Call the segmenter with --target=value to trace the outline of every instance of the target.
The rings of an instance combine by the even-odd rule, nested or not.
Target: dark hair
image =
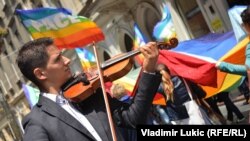
[[[16,61],[19,68],[23,75],[30,80],[35,84],[38,86],[39,86],[39,84],[33,72],[35,68],[40,67],[44,67],[48,64],[47,63],[49,57],[46,48],[54,43],[52,38],[45,37],[47,38],[41,38],[31,41],[28,42],[22,46],[18,53],[18,55]]]
[[[243,11],[241,14],[242,22],[245,24],[250,24],[250,6],[249,6],[244,10]]]

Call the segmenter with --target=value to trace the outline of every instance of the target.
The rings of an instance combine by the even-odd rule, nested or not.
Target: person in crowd
[[[250,65],[250,43],[248,43],[246,47],[245,55],[246,57],[245,61],[245,65],[241,65],[229,63],[228,62],[218,61],[216,64],[217,69],[221,70],[222,71],[234,74],[242,75],[250,77],[250,76],[248,76],[250,69],[249,71]],[[228,116],[228,120],[233,121],[233,115],[231,111],[230,110],[234,109],[235,113],[237,113],[238,121],[240,121],[244,119],[244,117],[237,107],[233,104],[232,103],[229,97],[227,92],[222,92],[219,97],[221,97],[221,100],[225,99],[226,101],[225,105],[227,102],[228,104],[229,113]],[[243,24],[242,22],[242,26],[246,32],[248,37],[250,37],[250,6],[249,6],[240,14]]]
[[[206,102],[210,107],[212,111],[211,114],[212,112],[212,118],[214,118],[214,122],[217,122],[217,124],[223,124],[223,125],[227,124],[231,124],[232,123],[228,123],[227,120],[226,120],[221,112],[217,103],[218,102],[218,98],[217,95],[213,95],[215,96],[212,96],[208,98],[205,99]]]
[[[221,112],[217,103],[217,96],[213,96],[205,99],[206,101],[210,106],[213,110],[214,111],[221,116],[223,116],[223,114]]]
[[[241,122],[246,119],[245,118],[244,116],[238,108],[232,101],[229,96],[229,92],[221,92],[217,94],[218,100],[220,102],[224,102],[225,105],[228,112],[227,117],[227,119],[229,123],[230,124],[234,122],[234,118],[233,113],[235,113],[238,119],[237,118],[236,122]]]
[[[37,85],[41,92],[38,103],[33,107],[31,111],[23,120],[23,127],[25,131],[23,138],[24,141],[38,141],[42,140],[51,141],[67,141],[71,140],[78,141],[90,141],[94,140],[101,141],[108,141],[112,140],[112,136],[110,128],[104,100],[101,88],[96,89],[95,92],[86,99],[77,103],[69,99],[65,99],[63,96],[62,86],[73,77],[69,67],[70,59],[64,56],[60,50],[55,45],[53,39],[49,38],[39,38],[24,44],[19,51],[16,60],[19,68],[23,75]],[[137,124],[145,124],[149,110],[148,110],[152,104],[153,98],[160,84],[161,76],[157,73],[155,73],[155,65],[157,61],[159,53],[155,42],[150,42],[140,48],[141,53],[144,55],[143,72],[140,78],[138,91],[134,98],[133,103],[129,104],[123,103],[108,95],[110,109],[114,122],[114,126],[135,128]],[[121,141],[124,140],[120,132],[117,130],[116,134],[117,140]]]
[[[132,97],[128,96],[127,92],[124,85],[120,83],[113,83],[110,89],[111,96],[114,98],[118,99],[119,101],[124,102],[130,104],[131,104],[133,100]],[[119,127],[118,128],[121,132],[122,136],[123,136],[125,141],[137,141],[137,134],[135,129],[130,129]]]
[[[165,65],[161,64],[157,65],[157,69],[162,75],[162,82],[158,90],[158,92],[166,95],[167,103],[166,102],[166,107],[164,108],[172,124],[211,124],[211,122],[207,119],[208,117],[202,108],[197,108],[198,107],[199,107],[198,103],[194,102],[193,104],[194,104],[197,109],[191,110],[195,113],[202,113],[202,119],[198,120],[195,119],[191,114],[192,114],[189,106],[185,106],[193,99],[190,96],[187,88],[184,81],[188,83],[189,90],[190,88],[192,92],[192,97],[195,99],[205,97],[206,93],[196,84],[190,81],[185,80],[178,76],[171,76],[169,69]]]
[[[120,101],[130,104],[132,101],[132,97],[131,97],[128,95],[124,85],[120,83],[113,83],[110,89],[112,97],[118,99]]]
[[[220,70],[226,72],[236,74],[247,76],[247,70],[250,66],[250,43],[248,43],[246,49],[245,55],[246,55],[245,65],[239,65],[225,62],[221,61],[219,61],[216,63],[216,67]],[[242,25],[246,32],[249,37],[250,35],[250,6],[248,6],[247,9],[246,9],[241,13]]]
[[[243,96],[244,94],[244,97],[246,101],[242,103],[244,104],[242,105],[246,105],[249,104],[249,100],[250,92],[248,86],[248,80],[247,82],[248,78],[245,78],[242,83],[238,88],[238,89]]]

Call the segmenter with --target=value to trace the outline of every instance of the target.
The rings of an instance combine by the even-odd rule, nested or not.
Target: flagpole
[[[113,122],[111,113],[109,104],[107,94],[105,89],[105,85],[104,82],[105,84],[103,77],[103,73],[101,69],[99,60],[96,47],[95,42],[93,42],[94,53],[95,55],[97,68],[98,70],[100,82],[101,82],[101,86],[102,90],[105,103],[107,113],[110,127],[111,128],[111,132],[113,141],[117,141],[116,133],[115,130]]]

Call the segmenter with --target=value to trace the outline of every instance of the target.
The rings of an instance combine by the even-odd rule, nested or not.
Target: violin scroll
[[[159,49],[163,49],[168,50],[174,48],[178,45],[178,39],[176,38],[173,38],[169,39],[169,42],[157,42],[157,45]]]

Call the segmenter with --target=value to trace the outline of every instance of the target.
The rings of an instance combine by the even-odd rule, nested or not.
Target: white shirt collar
[[[55,102],[56,102],[56,98],[57,94],[47,93],[42,93],[42,95]]]

